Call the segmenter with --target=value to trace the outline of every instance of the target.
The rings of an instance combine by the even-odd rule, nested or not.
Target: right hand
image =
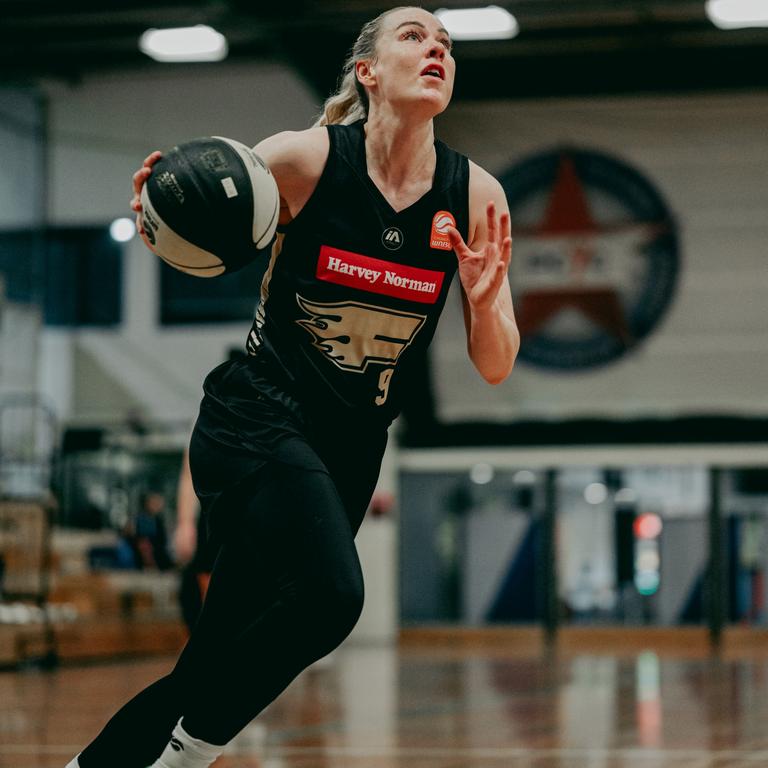
[[[197,543],[197,532],[196,525],[192,522],[180,522],[177,527],[174,533],[174,550],[176,557],[177,563],[184,565],[190,561],[194,555]]]
[[[141,168],[132,176],[134,195],[131,201],[131,209],[137,214],[136,219],[136,226],[138,233],[149,247],[144,231],[142,218],[141,191],[152,171],[152,167],[162,156],[161,151],[154,151],[144,160]]]

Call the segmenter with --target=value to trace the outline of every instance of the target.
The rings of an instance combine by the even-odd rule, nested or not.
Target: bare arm
[[[477,165],[471,162],[470,179],[470,242],[467,246],[456,229],[451,231],[452,244],[459,260],[459,273],[469,356],[479,373],[491,384],[498,384],[505,380],[511,371],[519,349],[520,339],[515,319],[508,277],[512,241],[508,206],[504,192],[497,180]]]
[[[254,151],[267,163],[277,183],[280,193],[280,203],[281,207],[279,223],[285,225],[295,218],[309,199],[319,180],[326,163],[329,151],[328,131],[324,128],[312,128],[302,131],[287,131],[276,134],[261,141],[254,147]]]

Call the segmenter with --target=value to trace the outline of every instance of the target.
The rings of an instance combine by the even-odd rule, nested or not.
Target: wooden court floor
[[[649,651],[574,653],[550,657],[538,653],[509,655],[503,648],[458,650],[347,645],[300,676],[277,702],[235,740],[215,768],[524,768],[743,768],[768,764],[768,656],[719,659],[704,656],[660,655]],[[62,768],[122,702],[170,668],[170,657],[63,667],[53,672],[28,671],[0,673],[0,767],[5,768]]]

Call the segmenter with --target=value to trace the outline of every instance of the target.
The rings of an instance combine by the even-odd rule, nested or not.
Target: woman
[[[206,768],[228,742],[288,685],[300,671],[338,646],[354,626],[362,607],[363,583],[353,540],[376,483],[388,425],[399,411],[413,361],[425,352],[456,268],[461,281],[469,356],[489,383],[499,383],[510,373],[519,345],[507,275],[511,249],[509,213],[501,186],[487,172],[434,139],[433,120],[450,102],[455,69],[449,36],[434,16],[419,8],[395,8],[365,25],[354,47],[338,93],[329,99],[315,128],[268,137],[255,147],[274,173],[281,195],[280,231],[262,287],[262,300],[247,343],[248,359],[228,361],[209,374],[190,448],[193,481],[210,529],[220,546],[202,614],[174,670],[126,704],[71,766],[82,768]],[[140,213],[138,194],[160,153],[153,153],[134,177],[134,209]]]

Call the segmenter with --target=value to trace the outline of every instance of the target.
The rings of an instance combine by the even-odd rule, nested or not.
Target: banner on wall
[[[567,147],[541,152],[520,161],[499,176],[510,206],[514,243],[510,279],[522,341],[519,359],[543,369],[585,369],[611,364],[632,350],[657,328],[672,301],[679,270],[678,237],[674,219],[657,188],[630,164],[598,151]]]

